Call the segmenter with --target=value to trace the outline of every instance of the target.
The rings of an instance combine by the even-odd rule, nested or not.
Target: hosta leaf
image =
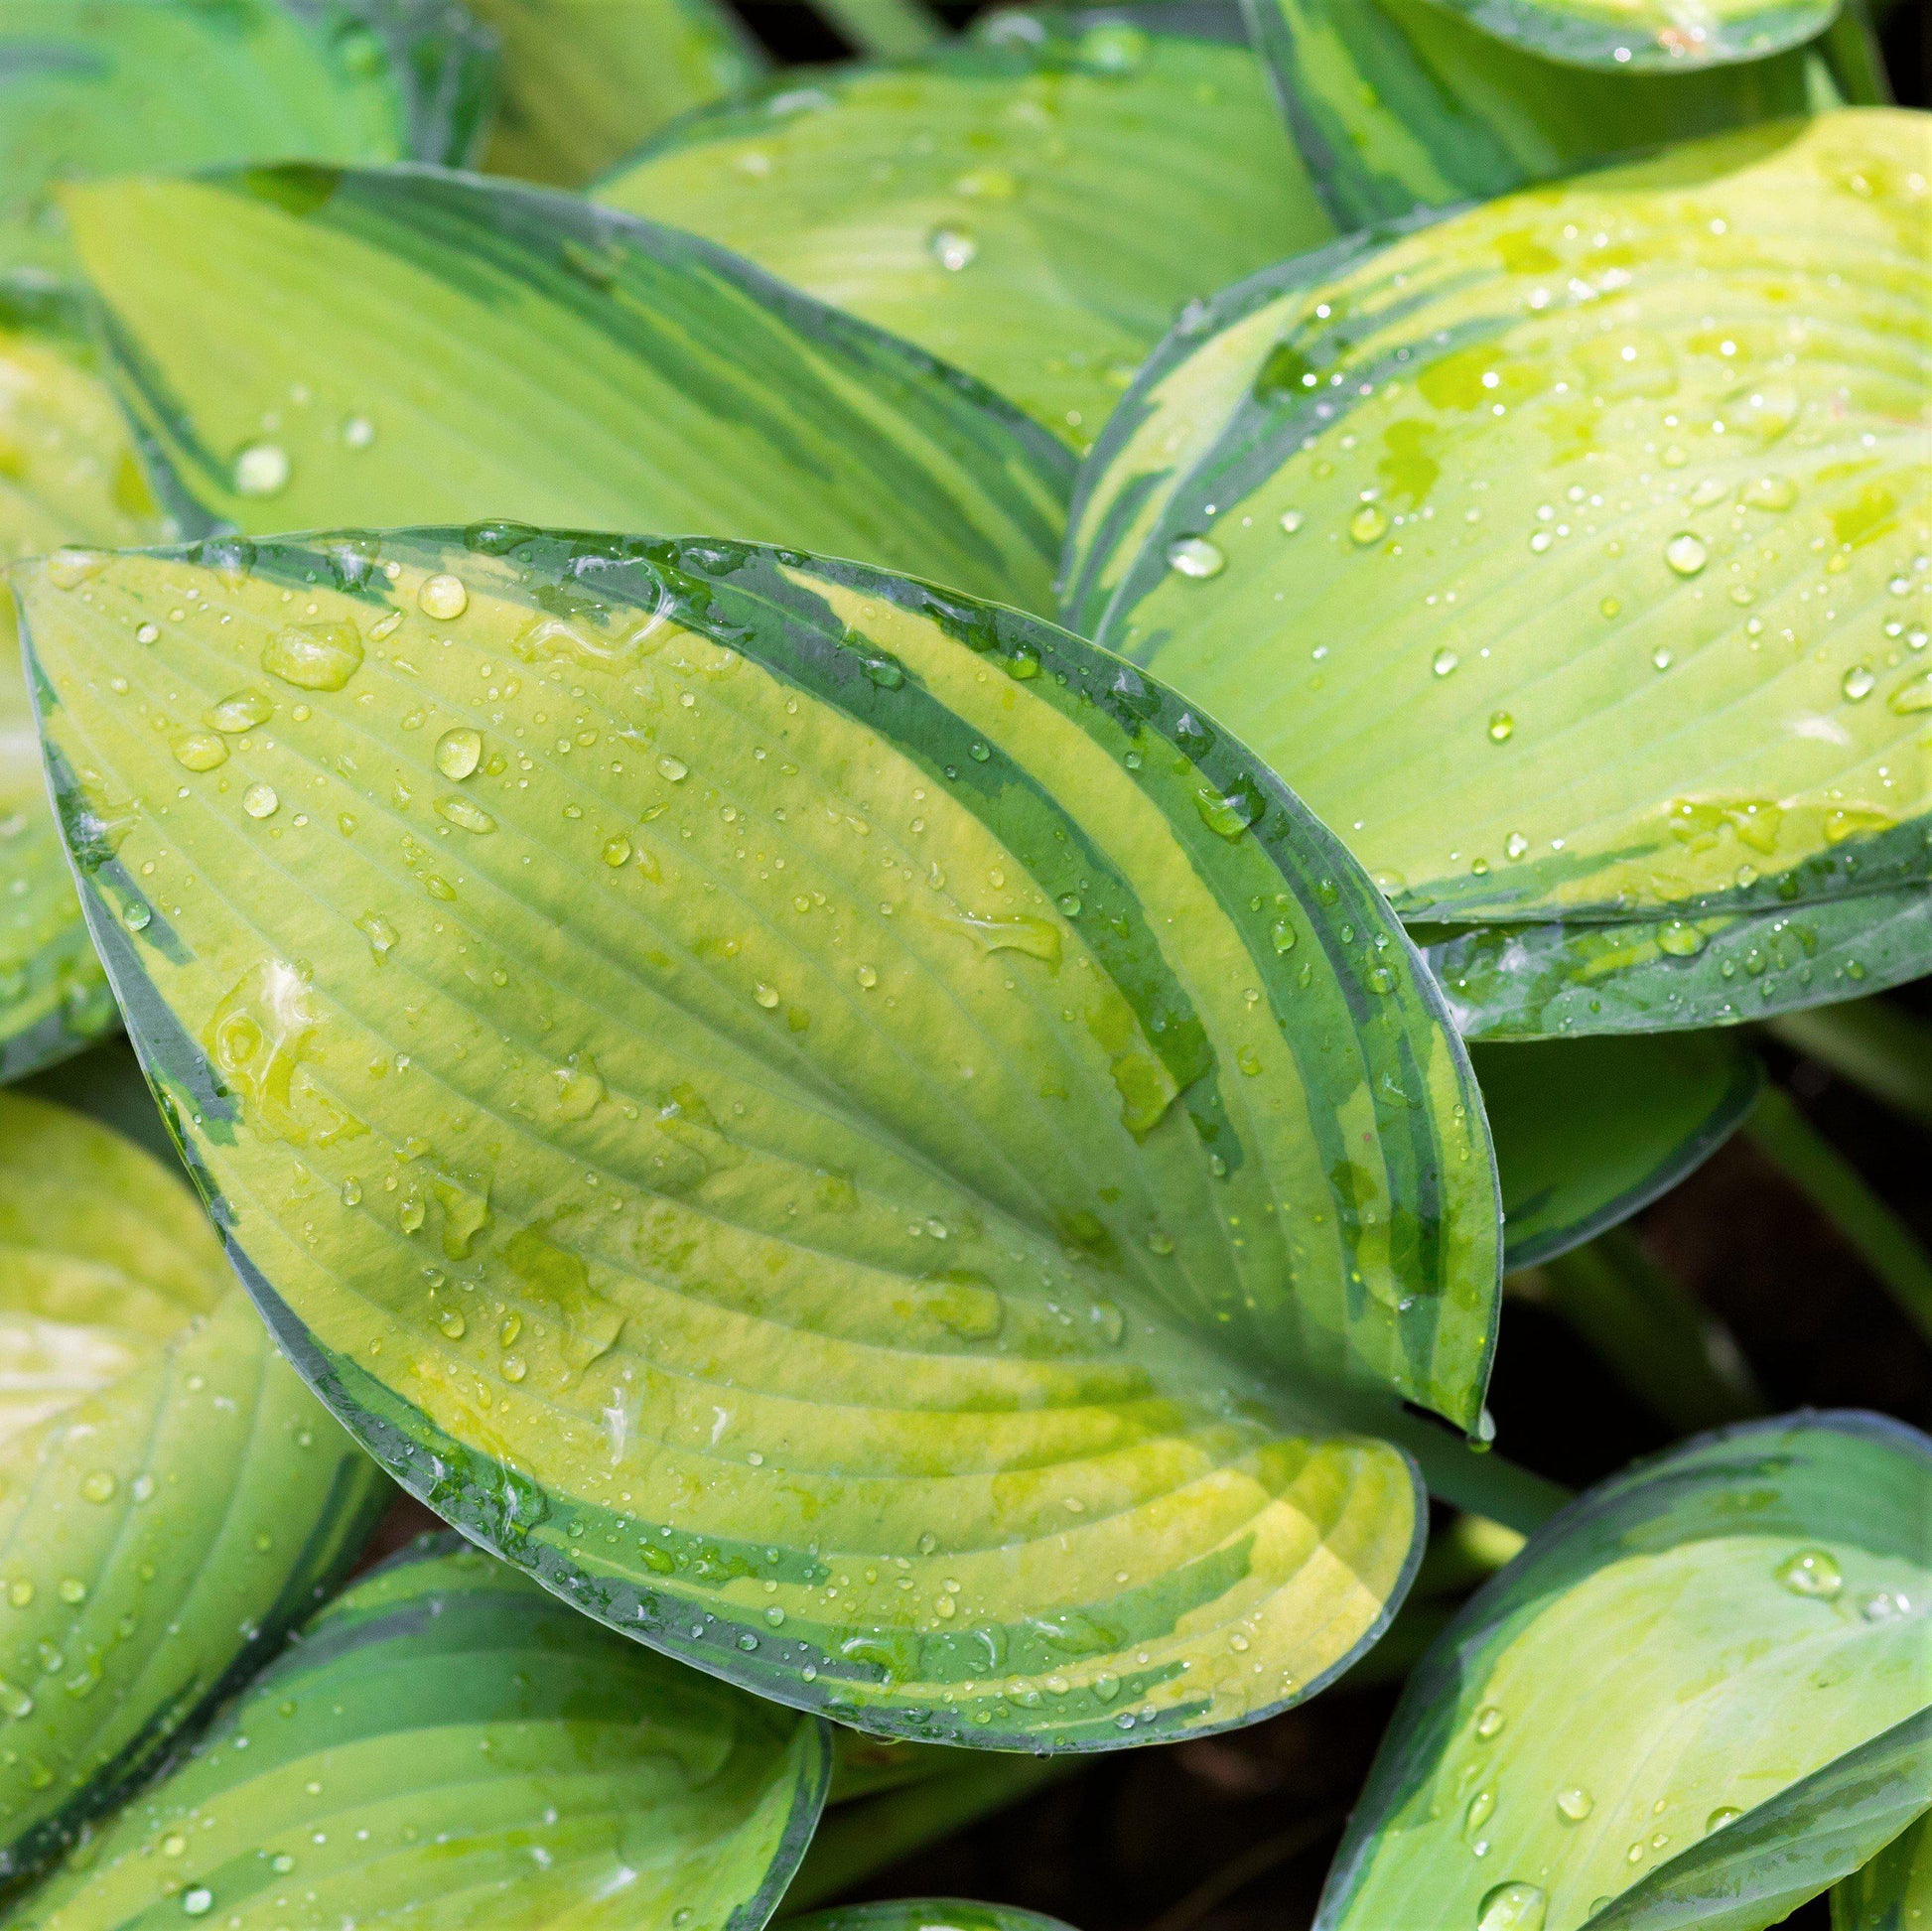
[[[1243,0],[1256,45],[1266,59],[1287,122],[1335,220],[1344,229],[1495,195],[1666,143],[1838,103],[1815,56],[1793,53],[1742,65],[1669,72],[1600,72],[1559,65],[1496,40],[1431,0]]]
[[[1431,0],[1503,41],[1549,60],[1623,72],[1750,62],[1798,46],[1822,33],[1837,15],[1841,0],[1700,0],[1688,7],[1679,0]]]
[[[756,45],[729,9],[712,0],[465,0],[473,12],[496,32],[503,50],[495,112],[485,155],[489,171],[580,188],[673,118],[749,86],[765,64]]]
[[[12,1079],[69,1051],[116,1022],[112,1001],[85,933],[57,827],[49,810],[31,703],[20,669],[11,597],[0,597],[0,1079]],[[0,558],[8,562],[71,540],[137,544],[160,535],[158,518],[112,396],[85,368],[73,345],[55,336],[0,328]]]
[[[1921,977],[1932,960],[1932,886],[1916,884],[1775,911],[1716,912],[1687,917],[1465,927],[1418,924],[1414,931],[1465,1037],[1500,1039],[1719,1026],[1872,993]]]
[[[781,1931],[1070,1931],[1058,1920],[1012,1907],[939,1899],[911,1899],[846,1906],[781,1921]]]
[[[10,1094],[0,1096],[0,1877],[35,1866],[137,1780],[232,1674],[272,1648],[353,1555],[390,1489],[277,1354],[187,1184],[114,1133],[64,1108]]]
[[[238,1268],[325,1398],[425,1500],[594,1614],[771,1696],[932,1740],[1099,1745],[1243,1721],[1309,1690],[1376,1631],[1406,1579],[1417,1527],[1412,1469],[1387,1442],[1336,1433],[1343,1386],[1399,1391],[1475,1429],[1495,1310],[1495,1183],[1472,1078],[1420,964],[1347,855],[1237,746],[1117,661],[1044,623],[858,567],[717,542],[545,536],[515,528],[336,538],[113,558],[74,591],[24,567],[46,727],[98,939],[146,1062],[182,1117]],[[111,807],[134,821],[111,859],[88,830]]]
[[[121,395],[192,510],[254,532],[494,516],[787,542],[899,568],[1007,601],[1046,608],[1070,466],[1063,449],[1006,405],[920,351],[786,289],[708,242],[534,189],[448,175],[274,169],[189,181],[114,182],[72,193],[71,225],[100,297]]]
[[[1411,1679],[1341,1849],[1316,1923],[1324,1931],[1425,1923],[1499,1931],[1699,1927],[1699,1931],[1754,1931],[1783,1917],[1799,1895],[1764,1913],[1721,1914],[1718,1903],[1756,1883],[1760,1903],[1832,1835],[1888,1815],[1863,1856],[1900,1829],[1899,1792],[1925,1774],[1927,1615],[1932,1611],[1932,1441],[1871,1415],[1815,1415],[1750,1425],[1701,1439],[1605,1483],[1560,1514],[1450,1624]]]
[[[785,75],[759,101],[689,119],[598,190],[599,200],[710,236],[821,299],[900,335],[981,378],[1081,451],[1089,447],[1133,373],[1183,306],[1264,265],[1326,240],[1332,231],[1280,125],[1233,6],[1202,5],[1044,15],[1003,12],[974,40],[949,42],[917,65]]]
[[[1920,1931],[1932,1921],[1932,1817],[1931,1813],[1906,1830],[1860,1871],[1846,1878],[1832,1893],[1832,1931]]]
[[[1165,344],[1088,462],[1071,544],[1071,618],[1240,730],[1349,841],[1406,918],[1444,922],[1656,924],[1656,947],[1680,959],[1706,943],[1690,920],[1758,911],[1800,918],[1881,893],[1926,877],[1932,673],[1915,605],[1932,537],[1927,518],[1924,257],[1932,232],[1925,116],[1871,109],[1692,145],[1662,160],[1496,203],[1380,248],[1361,240],[1252,279],[1215,304],[1201,333]]]
[[[1495,1143],[1505,1218],[1507,1267],[1529,1267],[1567,1251],[1630,1216],[1685,1177],[1725,1142],[1745,1116],[1761,1085],[1762,1071],[1754,1056],[1733,1038],[1717,1033],[1486,1046],[1472,1055]]]
[[[104,177],[138,168],[188,167],[264,157],[340,162],[462,161],[475,140],[489,72],[488,48],[462,7],[445,0],[10,0],[0,34],[0,272],[68,275],[69,258],[50,190],[62,180]]]
[[[92,1845],[8,1919],[22,1931],[104,1931],[207,1916],[211,1923],[402,1923],[530,1931],[561,1924],[749,1931],[765,1923],[806,1844],[822,1803],[828,1753],[824,1728],[616,1638],[454,1536],[428,1537],[345,1591],[228,1708],[192,1756],[100,1832]]]

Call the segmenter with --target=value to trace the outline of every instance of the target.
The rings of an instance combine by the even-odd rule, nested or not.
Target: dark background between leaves
[[[1094,1758],[1066,1780],[886,1870],[851,1897],[967,1896],[1053,1913],[1082,1931],[1307,1931],[1347,1810],[1358,1792],[1397,1695],[1394,1687],[1351,1692],[1346,1681],[1305,1706],[1233,1734]],[[1774,1409],[1856,1407],[1877,1410],[1932,1432],[1932,1351],[1828,1226],[1741,1138],[1635,1221],[1644,1248],[1730,1329]],[[1565,1483],[1583,1488],[1671,1441],[1553,1312],[1515,1298],[1507,1305],[1490,1398],[1502,1452]],[[1932,1246],[1932,1137],[1767,1038],[1764,1058],[1813,1121]],[[842,60],[851,52],[815,14],[787,0],[740,0],[738,10],[772,54],[788,64]],[[1904,0],[1887,19],[1883,49],[1900,101],[1926,106],[1932,47],[1932,0]],[[372,1553],[395,1546],[431,1523],[426,1511],[404,1501],[384,1524]],[[1786,1920],[1788,1931],[1830,1931],[1822,1899]],[[1894,997],[1932,1020],[1932,979]],[[979,9],[951,3],[937,10],[958,25]]]

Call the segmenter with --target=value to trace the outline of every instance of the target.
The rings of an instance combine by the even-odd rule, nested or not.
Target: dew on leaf
[[[482,758],[483,743],[481,733],[469,727],[457,727],[444,732],[437,741],[434,752],[434,763],[443,776],[453,781],[462,781],[477,769]]]
[[[1838,1561],[1830,1551],[1817,1547],[1809,1547],[1797,1551],[1779,1564],[1774,1573],[1777,1581],[1794,1594],[1828,1600],[1836,1598],[1843,1586],[1843,1573]]]
[[[462,616],[469,607],[469,592],[461,579],[449,573],[436,573],[426,578],[419,589],[417,598],[418,608],[427,616],[440,621],[450,621]]]
[[[1204,536],[1192,535],[1175,539],[1168,545],[1167,558],[1170,567],[1178,574],[1196,581],[1209,579],[1219,575],[1226,565],[1226,558],[1219,546]]]
[[[1512,1880],[1494,1886],[1482,1896],[1475,1922],[1475,1931],[1542,1931],[1546,1921],[1547,1894],[1539,1885],[1519,1880]]]
[[[274,496],[287,486],[293,471],[288,453],[275,443],[262,442],[243,447],[234,460],[232,474],[233,487],[238,494],[254,497]]]
[[[1697,575],[1706,567],[1709,559],[1708,545],[1694,533],[1686,531],[1673,536],[1665,545],[1664,556],[1666,564],[1678,576],[1687,578]]]

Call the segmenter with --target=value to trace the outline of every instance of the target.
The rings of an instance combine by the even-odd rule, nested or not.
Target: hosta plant
[[[1066,1931],[1015,1903],[852,1900],[897,1856],[1117,1748],[1177,1743],[1226,1775],[1228,1730],[1407,1677],[1313,1921],[1328,1931],[1758,1931],[1807,1906],[1859,1931],[1918,1922],[1932,1798],[1932,1443],[1902,1421],[1839,1409],[1774,1418],[1743,1351],[1627,1227],[1740,1130],[1834,1221],[1929,1338],[1932,1260],[1769,1075],[1760,1025],[1923,1116],[1932,1049],[1902,1013],[1853,1002],[1932,967],[1928,122],[1888,103],[1861,0],[1261,0],[990,12],[954,33],[911,0],[825,0],[856,61],[799,72],[715,0],[26,0],[0,12],[0,529],[24,650],[0,801],[0,1873],[6,1926],[593,1926],[634,1931]],[[1575,1497],[1512,1452],[1484,1403],[1517,1316],[1561,1325],[1661,1449]],[[390,1487],[452,1525],[335,1591]],[[1272,1865],[1235,1863],[1157,1921],[1194,1925]],[[1325,1828],[1286,1817],[1280,1860]]]

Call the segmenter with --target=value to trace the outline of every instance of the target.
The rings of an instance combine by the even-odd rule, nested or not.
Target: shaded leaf
[[[1000,12],[973,40],[950,42],[917,65],[783,74],[759,100],[689,119],[597,190],[599,200],[710,236],[817,297],[916,343],[989,383],[1078,450],[1089,448],[1137,367],[1185,305],[1268,263],[1322,242],[1333,232],[1280,127],[1232,4],[1054,13]]]
[[[1602,1484],[1559,1515],[1457,1616],[1411,1679],[1340,1852],[1316,1923],[1325,1931],[1421,1922],[1497,1927],[1748,1931],[1778,1921],[1805,1892],[1764,1903],[1837,1832],[1850,1843],[1925,1772],[1926,1621],[1932,1594],[1932,1441],[1880,1417],[1846,1414],[1785,1418],[1702,1438]],[[1699,1914],[1737,1885],[1756,1886],[1762,1907]]]
[[[94,1843],[9,1918],[22,1931],[96,1931],[180,1919],[428,1924],[678,1926],[713,1931],[763,1925],[808,1841],[822,1802],[828,1754],[824,1728],[614,1637],[453,1535],[426,1538],[344,1593],[309,1623],[302,1640],[243,1691],[189,1758],[97,1834]]]
[[[269,157],[327,162],[462,161],[475,141],[490,70],[489,48],[462,7],[443,0],[10,0],[0,31],[0,272],[66,278],[70,260],[51,192],[57,182],[103,177],[138,168],[183,168]]]
[[[1739,1041],[1718,1033],[1491,1046],[1472,1055],[1495,1143],[1505,1218],[1507,1268],[1529,1267],[1561,1254],[1624,1220],[1683,1179],[1730,1136],[1754,1101],[1762,1081],[1762,1067]]]
[[[226,1265],[219,1243],[183,1180],[108,1129],[56,1105],[0,1094],[0,1700],[6,1746],[0,1753],[0,1876],[34,1868],[139,1780],[216,1693],[273,1649],[353,1556],[391,1490],[285,1364]]]
[[[939,1899],[917,1899],[844,1906],[802,1917],[789,1917],[780,1921],[784,1931],[1069,1931],[1059,1920],[1012,1907]]]
[[[1839,10],[1840,0],[1723,0],[1687,7],[1676,0],[1431,0],[1504,42],[1550,60],[1620,72],[1669,71],[1676,69],[1753,62],[1810,41],[1829,27]]]
[[[997,399],[919,351],[814,303],[704,241],[534,189],[439,174],[269,169],[188,181],[124,181],[72,192],[71,222],[105,314],[115,382],[190,516],[219,519],[248,532],[494,517],[777,540],[863,558],[1014,602],[1046,606],[1069,467],[1064,450]]]
[[[575,188],[583,186],[676,116],[746,88],[766,65],[759,50],[734,14],[715,0],[466,0],[471,10],[497,34],[503,52],[494,117],[484,155],[489,171]]]
[[[1836,1886],[1832,1894],[1832,1931],[1920,1931],[1932,1918],[1932,1817],[1921,1817],[1863,1868]]]
[[[1336,222],[1345,229],[1492,196],[1665,144],[1838,102],[1815,56],[1795,53],[1738,66],[1674,72],[1598,72],[1563,66],[1500,42],[1431,0],[1243,0],[1256,45],[1265,57],[1288,125]]]
[[[244,573],[228,545],[116,558],[74,593],[24,567],[45,720],[68,824],[107,794],[136,801],[138,823],[111,862],[82,856],[95,931],[148,1066],[183,1118],[237,1266],[324,1396],[417,1494],[595,1615],[766,1694],[931,1740],[1092,1747],[1241,1722],[1307,1693],[1376,1633],[1407,1580],[1419,1526],[1407,1457],[1331,1418],[1395,1390],[1475,1429],[1496,1308],[1495,1180],[1471,1075],[1427,977],[1364,876],[1248,754],[1136,673],[1045,623],[849,565],[737,545],[507,532],[262,543]]]
[[[1679,961],[1707,949],[1706,917],[1888,922],[1887,888],[1921,885],[1927,871],[1926,633],[1911,603],[1928,545],[1922,267],[1930,231],[1923,115],[1863,109],[1687,147],[1662,160],[1495,203],[1378,249],[1364,238],[1257,277],[1218,300],[1198,337],[1177,334],[1158,352],[1086,466],[1070,549],[1071,619],[1232,724],[1348,839],[1405,918],[1443,923],[1607,925]],[[1577,973],[1558,947],[1520,961],[1503,942],[1502,969]],[[1767,1008],[1762,986],[1727,990],[1732,1013],[1685,1012],[1679,1025]],[[1785,978],[1789,1004],[1818,998],[1816,963]]]
[[[0,597],[0,1079],[12,1079],[62,1056],[117,1023],[112,1001],[84,930],[60,836],[49,808],[31,703],[20,665],[11,599]],[[0,558],[8,562],[75,540],[125,544],[154,540],[162,528],[111,394],[85,369],[78,346],[52,334],[0,330]]]

